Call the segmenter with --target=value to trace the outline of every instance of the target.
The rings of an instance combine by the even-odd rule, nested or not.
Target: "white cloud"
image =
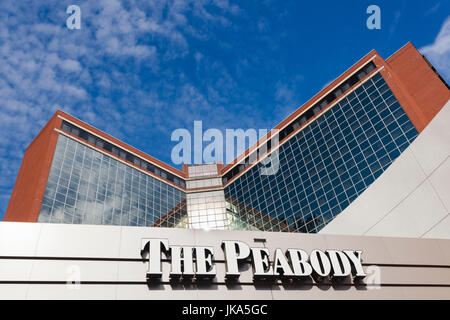
[[[436,12],[439,8],[441,4],[439,1],[438,3],[434,5],[423,14],[426,16],[427,16]]]
[[[274,114],[278,114],[280,119],[284,119],[288,116],[298,108],[300,107],[300,100],[299,98],[300,86],[305,78],[301,75],[298,75],[284,82],[279,80],[275,85],[274,100],[277,103],[274,107]]]
[[[185,126],[203,110],[208,110],[208,102],[188,78],[180,79],[179,73],[165,69],[161,70],[160,65],[190,54],[187,36],[208,39],[209,28],[194,29],[186,16],[191,14],[204,23],[229,25],[227,16],[239,13],[239,8],[226,1],[218,1],[212,15],[209,10],[213,5],[206,0],[190,1],[121,1],[117,0],[83,1],[79,3],[82,13],[81,30],[68,30],[65,26],[67,15],[64,9],[72,3],[66,0],[19,2],[12,0],[1,0],[0,6],[0,82],[0,219],[5,209],[26,147],[58,107],[120,138],[138,130],[167,130],[167,122],[173,118]],[[184,119],[178,116],[185,105],[189,105]],[[136,129],[136,123],[143,123],[140,129]],[[155,81],[150,84],[145,81]]]
[[[441,75],[449,82],[450,78],[450,16],[444,22],[436,38],[432,44],[425,46],[418,50],[425,55],[436,68]]]
[[[59,65],[61,69],[70,72],[77,72],[81,71],[82,68],[79,62],[75,60],[71,59],[67,59],[60,62]]]

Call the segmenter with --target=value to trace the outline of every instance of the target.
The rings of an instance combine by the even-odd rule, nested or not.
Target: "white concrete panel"
[[[445,268],[413,267],[380,266],[381,283],[388,284],[410,284],[408,285],[417,284],[425,284],[438,285],[444,283],[450,283],[450,268]],[[368,283],[367,278],[363,282]],[[367,267],[363,268],[367,270]]]
[[[365,235],[378,236],[405,237],[411,237],[416,238],[424,234],[447,215],[446,210],[430,183],[425,180],[421,185],[409,195],[406,199],[401,202],[387,215],[366,232]]]
[[[406,300],[416,300],[418,299],[423,300],[449,300],[449,289],[444,287],[406,287],[408,288],[402,288]]]
[[[239,299],[248,300],[271,299],[402,299],[406,295],[403,287],[384,287],[379,290],[373,290],[350,287],[318,285],[291,288],[275,285],[260,286],[251,284],[253,276],[251,264],[243,264],[240,280],[244,284],[230,285],[222,285],[225,266],[223,262],[216,261],[217,275],[216,283],[208,285],[163,284],[147,286],[146,275],[147,264],[139,261],[55,260],[36,260],[2,259],[0,263],[0,281],[33,281],[61,281],[61,284],[40,283],[20,284],[0,284],[0,298],[59,299],[152,299],[158,300],[179,299]],[[381,266],[382,274],[381,283],[391,283],[395,281],[401,284],[433,284],[448,283],[449,271],[445,268],[430,267],[430,265],[450,265],[450,240],[394,238],[362,236],[342,236],[310,234],[293,234],[273,232],[218,231],[148,228],[87,226],[92,235],[86,239],[110,237],[110,229],[124,231],[114,234],[118,241],[109,239],[108,243],[116,243],[114,252],[109,252],[108,258],[117,258],[123,252],[124,258],[139,258],[141,238],[168,238],[171,244],[196,246],[200,245],[213,246],[219,255],[222,251],[220,244],[222,240],[240,240],[251,246],[266,246],[272,253],[275,248],[298,248],[309,252],[314,249],[338,249],[363,250],[363,262],[371,264],[400,264],[400,266]],[[70,255],[85,256],[93,252],[92,248],[87,244],[81,249],[78,242],[68,242],[66,238],[75,239],[74,235],[85,235],[86,226],[74,225],[67,228],[62,225],[53,225],[61,228],[61,232],[52,232],[50,238],[39,244],[53,248],[51,252],[54,257],[67,257],[67,251]],[[75,285],[67,285],[68,275],[67,268],[73,265],[80,265],[81,281],[120,281],[112,284],[81,284],[79,288]],[[411,287],[407,293],[413,297],[428,298],[422,292],[441,298],[446,291],[448,297],[449,289],[432,291],[436,288]],[[163,280],[167,281],[170,268],[169,262],[163,262]],[[14,225],[14,230],[19,233],[27,229],[24,223],[22,229]],[[254,238],[267,239],[265,244],[255,243]],[[119,253],[119,248],[125,244],[132,243],[127,249]],[[418,264],[424,266],[420,268],[403,264]],[[45,252],[51,249],[41,248]]]
[[[278,232],[266,232],[261,235],[262,238],[267,239],[267,241],[264,246],[268,248],[272,254],[271,259],[273,259],[274,252],[277,248],[288,249],[288,248],[299,249],[305,250],[306,252],[310,252],[317,249],[319,250],[323,250],[327,249],[327,243],[324,237],[318,238],[311,234],[290,233]]]
[[[375,264],[376,263],[386,263],[384,264],[394,263],[386,247],[384,242],[380,241],[380,238],[376,237],[345,236],[331,235],[326,235],[325,238],[327,245],[327,249],[346,250],[361,250],[363,263]],[[355,242],[357,244],[355,247]]]
[[[343,300],[378,299],[398,299],[404,299],[404,292],[402,287],[386,287],[378,289],[370,289],[362,287],[357,288],[353,287],[348,287],[316,286],[307,286],[302,288],[294,287],[285,287],[281,286],[278,290],[272,290],[274,300],[315,300],[324,299]]]
[[[33,264],[33,260],[20,260],[2,259],[0,262],[0,279],[5,281],[22,280],[28,280],[31,274]],[[0,289],[4,286],[0,284]]]
[[[145,263],[140,262],[128,261],[120,261],[118,268],[118,281],[146,281],[146,275],[148,264],[147,260]],[[240,281],[247,282],[252,282],[253,273],[250,265],[246,264],[241,267],[240,269],[241,274]],[[216,262],[215,265],[217,277],[211,281],[215,282],[223,282],[225,273],[225,264],[221,262]],[[170,281],[170,274],[171,268],[170,263],[166,262],[162,262],[162,266],[163,274],[161,281],[166,282]],[[195,263],[194,268],[195,270]]]
[[[398,202],[405,198],[426,178],[410,149],[406,149],[403,153],[374,183],[331,222],[320,231],[320,233],[329,234],[342,234],[361,235],[366,232],[398,204]]]
[[[384,242],[394,263],[399,264],[408,264],[431,265],[445,265],[448,263],[448,259],[442,250],[440,245],[443,240],[427,239],[394,238],[385,238],[383,237],[379,239]]]
[[[436,192],[446,208],[448,214],[450,211],[450,157],[447,158],[431,175],[429,179]],[[448,130],[450,131],[450,127]]]
[[[117,281],[118,265],[118,261],[85,261],[63,260],[36,260],[34,263],[30,278],[33,281],[112,281]]]
[[[444,218],[430,230],[422,237],[424,238],[445,239],[450,239],[450,214],[449,214]],[[449,257],[450,255],[450,248],[447,248],[449,253]]]
[[[147,267],[148,263],[125,261],[127,262],[120,262],[119,264],[118,281],[146,281]],[[252,267],[248,264],[244,264],[238,269],[241,273],[239,280],[242,282],[253,282],[253,276]],[[223,282],[225,274],[225,264],[222,262],[215,262],[216,274],[216,278],[211,280],[213,282]],[[163,275],[161,279],[162,281],[166,282],[170,280],[170,264],[164,261],[162,264]]]
[[[0,222],[0,254],[4,256],[33,256],[36,252],[36,248],[42,225],[43,224],[35,223],[7,222]]]
[[[146,285],[128,285],[122,284],[117,286],[117,299],[130,300],[128,299],[138,300],[142,299],[151,300],[197,300],[198,298],[197,290],[193,289],[185,288],[181,286],[174,286],[167,284],[153,286],[150,288]]]
[[[337,216],[323,228],[319,232],[319,234],[328,235],[326,234],[335,235],[362,235],[365,229],[366,225],[365,221],[362,219],[358,219],[357,210],[358,206],[364,206],[355,203],[355,200],[353,203]]]
[[[57,300],[65,300],[72,299],[70,300],[86,299],[90,300],[109,299],[115,299],[115,284],[109,285],[80,285],[79,289],[63,284],[30,284],[27,294],[27,299],[38,300],[48,299]]]
[[[255,243],[253,239],[258,239],[263,238],[270,233],[265,233],[258,231],[234,231],[212,230],[207,230],[195,229],[195,245],[200,246],[212,246],[214,249],[215,259],[222,260],[224,259],[224,255],[223,251],[221,247],[222,240],[236,240],[244,242],[248,245],[252,247],[261,247],[265,246],[261,243]]]
[[[0,284],[0,300],[25,300],[27,296],[28,286],[30,285],[26,284]]]
[[[214,286],[202,287],[198,288],[197,293],[198,299],[203,300],[219,300],[223,299],[240,300],[272,300],[272,292],[271,290],[273,287],[265,285],[256,287],[252,285],[238,285],[233,287],[227,287],[222,285],[218,286]]]
[[[450,265],[450,243],[449,243],[445,241],[438,241],[437,245],[438,245],[443,255],[443,258],[445,258],[445,265]]]
[[[140,254],[141,246],[141,240],[147,238],[170,239],[169,245],[180,245],[194,243],[194,232],[193,230],[177,228],[159,228],[137,227],[124,227],[121,227],[120,247],[119,257],[124,258],[141,258]]]
[[[446,216],[450,211],[450,129],[450,100],[446,105],[418,137],[369,188],[332,221],[319,232],[320,234],[369,235],[406,237],[450,238],[450,230]]]
[[[148,260],[144,263],[142,262],[126,261],[121,261],[118,265],[118,275],[117,277],[118,281],[146,281],[146,276],[148,264]]]
[[[81,225],[59,224],[42,224],[42,229],[37,248],[36,254],[40,256],[86,257],[111,257],[118,256],[119,250],[120,235],[121,229],[117,226]]]
[[[431,174],[433,170],[437,168],[450,154],[450,100],[433,119],[410,146],[418,161],[427,175]]]

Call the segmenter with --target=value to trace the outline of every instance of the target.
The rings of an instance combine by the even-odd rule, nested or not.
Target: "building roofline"
[[[221,170],[220,174],[223,175],[237,165],[250,154],[258,149],[258,147],[266,142],[274,132],[274,130],[280,130],[287,126],[299,116],[313,106],[315,102],[319,101],[329,93],[337,86],[348,78],[361,67],[371,60],[379,55],[376,50],[373,49],[354,64],[308,100],[296,110],[283,120],[266,134],[265,136],[261,138],[253,145],[247,149],[240,155],[233,160],[233,162],[227,165]]]
[[[248,148],[240,155],[235,158],[232,163],[222,167],[219,173],[220,178],[248,155],[257,150],[260,145],[264,143],[269,139],[275,130],[279,130],[288,125],[315,103],[325,96],[354,73],[358,69],[379,54],[374,50],[371,51],[323,88],[272,129],[263,137],[258,140],[257,143]],[[128,144],[93,126],[59,109],[58,109],[52,117],[59,117],[66,119],[83,128],[84,128],[116,145],[129,151],[159,167],[172,173],[184,179],[189,178],[186,171],[177,169],[152,156]],[[41,133],[29,144],[31,145]]]
[[[339,85],[351,76],[364,65],[375,58],[380,56],[376,50],[373,49],[365,55],[345,71],[309,99],[272,129],[263,137],[258,140],[255,144],[246,149],[243,153],[238,156],[229,164],[221,168],[218,173],[221,177],[237,165],[249,155],[258,150],[258,147],[264,144],[276,131],[285,128],[302,114],[311,108],[317,102],[335,89]],[[103,138],[129,151],[159,167],[172,173],[184,179],[188,179],[188,175],[187,170],[180,170],[173,167],[122,141],[69,114],[61,110],[57,110],[52,117],[58,116],[65,118]],[[404,48],[413,44],[408,42],[383,62],[393,57]],[[42,131],[33,140],[30,145],[35,141]]]
[[[151,162],[153,164],[178,176],[183,179],[187,178],[186,172],[177,169],[167,164],[156,158],[151,156],[144,152],[116,138],[93,126],[65,112],[61,110],[57,110],[55,114],[52,118],[56,116],[69,121],[83,128],[117,146],[124,149],[137,156],[142,158],[147,161]]]
[[[393,53],[387,58],[384,60],[388,62],[392,59],[390,58],[393,58],[405,48],[409,46],[411,46],[415,48],[415,46],[409,41],[406,43],[400,48]],[[418,52],[417,48],[416,49]]]

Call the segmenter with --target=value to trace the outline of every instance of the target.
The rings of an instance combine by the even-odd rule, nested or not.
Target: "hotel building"
[[[331,221],[370,186],[416,138],[450,97],[448,86],[410,43],[385,61],[373,50],[304,105],[277,126],[279,145],[271,149],[262,141],[228,166],[212,165],[184,167],[181,171],[163,163],[140,151],[61,111],[57,112],[27,149],[5,217],[5,221],[17,221],[159,227],[176,227],[316,233]],[[269,152],[278,152],[279,170],[273,175],[260,175],[260,163],[249,161],[250,156],[264,146]]]
[[[67,248],[73,246],[65,236],[75,241],[84,235],[84,248],[71,251],[87,253],[88,240],[95,242],[91,231],[116,243],[124,251],[111,253],[118,265],[125,259],[124,252],[130,252],[124,239],[133,238],[138,246],[143,238],[168,238],[170,243],[204,245],[215,239],[219,244],[215,251],[220,251],[220,238],[239,239],[273,249],[291,247],[291,242],[304,243],[308,248],[363,247],[369,250],[364,266],[381,265],[388,280],[382,294],[360,293],[354,284],[347,297],[388,298],[420,297],[450,297],[450,271],[449,240],[427,240],[418,238],[450,238],[450,166],[449,162],[450,140],[448,126],[450,122],[449,87],[426,58],[409,43],[385,60],[375,51],[370,52],[278,125],[265,137],[230,164],[183,165],[181,171],[59,110],[27,148],[1,228],[12,234],[30,231],[32,238],[44,247],[27,254],[37,257],[48,249],[49,255],[64,256],[61,248],[48,248],[50,241],[60,241]],[[166,289],[158,293],[139,288],[137,297],[154,298],[189,297],[170,289],[170,279],[163,275],[161,285]],[[406,276],[396,283],[393,269],[403,271],[410,276],[419,268],[423,274],[438,272],[441,281],[420,276],[414,291],[405,291],[411,284]],[[223,276],[215,283],[221,293],[211,298],[244,298],[256,288],[227,291]],[[279,160],[279,169],[271,175],[260,175],[261,160],[276,152]],[[137,284],[121,284],[119,271],[114,278],[123,295],[115,293],[111,298],[136,297],[125,293]],[[307,291],[282,289],[279,298],[307,298]],[[323,293],[314,285],[314,298],[338,298],[339,289]],[[256,298],[275,299],[273,284],[267,284]],[[38,292],[31,276],[27,281],[26,298]],[[208,287],[195,292],[198,299],[208,298]],[[110,297],[111,292],[101,287],[99,297]],[[46,229],[57,234],[52,240],[43,233]],[[275,132],[280,143],[274,144],[270,135]],[[63,289],[49,288],[50,296]],[[92,256],[98,257],[99,244],[93,243],[96,253]],[[32,222],[32,224],[19,224],[6,222]],[[8,251],[0,246],[0,255]],[[62,279],[51,285],[61,286]],[[415,245],[418,251],[410,252]]]

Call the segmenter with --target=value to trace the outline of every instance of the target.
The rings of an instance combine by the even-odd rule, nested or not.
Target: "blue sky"
[[[57,109],[61,109],[147,153],[170,164],[171,148],[176,144],[170,141],[171,132],[177,128],[193,129],[193,120],[203,120],[203,128],[272,128],[372,49],[376,49],[385,59],[409,41],[426,54],[446,80],[450,83],[450,2],[446,1],[260,1],[230,1],[226,0],[204,1],[123,1],[115,0],[93,1],[19,1],[1,0],[0,8],[0,220],[4,215],[25,148]],[[67,18],[66,9],[71,3],[81,7],[81,30],[67,30],[65,23]],[[366,7],[376,3],[381,9],[381,30],[366,29]]]

